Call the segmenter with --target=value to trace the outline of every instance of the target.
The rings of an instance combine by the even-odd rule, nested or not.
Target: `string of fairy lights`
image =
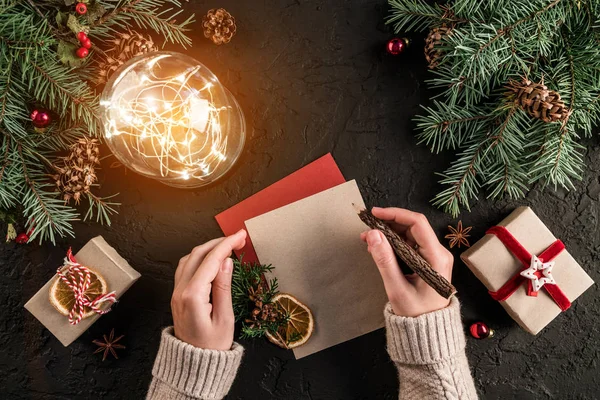
[[[214,106],[211,82],[206,82],[204,86],[198,89],[196,81],[190,82],[201,67],[195,66],[176,76],[167,78],[161,77],[159,73],[165,71],[155,71],[159,56],[147,62],[141,73],[135,74],[135,79],[130,79],[122,90],[113,94],[110,100],[104,101],[100,104],[110,110],[105,135],[109,139],[114,140],[119,138],[133,157],[139,156],[147,163],[148,167],[159,171],[161,177],[180,179],[206,179],[215,172],[220,163],[226,160],[227,137],[222,134],[220,120],[222,112],[228,108]]]

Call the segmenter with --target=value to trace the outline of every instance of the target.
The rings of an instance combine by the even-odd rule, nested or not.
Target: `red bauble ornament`
[[[87,10],[87,5],[81,2],[76,5],[75,9],[78,14],[82,15],[86,14]]]
[[[88,49],[84,47],[80,47],[76,52],[77,57],[82,58],[88,57],[89,51]]]
[[[494,335],[494,331],[488,327],[485,323],[481,322],[476,322],[471,325],[469,329],[470,333],[474,338],[479,339],[484,339],[492,337]]]
[[[17,235],[15,239],[15,242],[19,244],[24,244],[28,242],[29,240],[29,236],[25,233],[21,233]]]
[[[393,38],[387,41],[386,48],[387,53],[395,56],[400,54],[404,52],[407,48],[409,43],[408,39],[404,38]]]
[[[84,31],[80,31],[77,35],[77,39],[81,42],[82,42],[89,39],[87,35]]]
[[[91,43],[90,39],[87,39],[81,42],[82,47],[87,48],[85,49],[90,49],[92,47],[92,43]]]
[[[47,127],[50,123],[51,122],[51,118],[49,112],[46,110],[40,109],[36,109],[34,110],[33,110],[30,116],[33,124],[36,128],[43,128]]]

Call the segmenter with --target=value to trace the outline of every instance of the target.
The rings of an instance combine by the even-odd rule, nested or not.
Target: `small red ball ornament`
[[[24,244],[28,242],[30,238],[29,237],[26,233],[21,233],[17,235],[15,239],[15,242],[19,244]]]
[[[470,333],[474,338],[479,339],[484,339],[492,337],[494,334],[494,330],[488,327],[485,323],[481,322],[476,322],[471,325],[469,329]]]
[[[77,39],[81,42],[82,42],[89,39],[87,35],[84,31],[80,31],[77,35]]]
[[[49,112],[45,110],[40,110],[36,109],[34,110],[33,110],[30,116],[33,124],[36,128],[43,128],[47,127],[50,123],[51,122],[51,118]]]
[[[87,13],[87,7],[85,3],[80,2],[80,3],[77,4],[75,8],[77,13],[81,15],[83,15]]]
[[[81,42],[82,47],[87,48],[85,49],[90,49],[92,47],[92,43],[91,43],[90,39],[87,39]]]
[[[88,57],[89,51],[88,49],[84,47],[80,47],[76,52],[77,57],[82,58]]]
[[[407,48],[409,44],[409,43],[408,39],[404,38],[393,38],[389,40],[388,41],[386,45],[386,50],[388,54],[396,56],[404,52]]]

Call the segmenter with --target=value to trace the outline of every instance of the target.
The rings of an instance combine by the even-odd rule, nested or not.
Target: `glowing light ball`
[[[234,164],[242,151],[245,140],[245,124],[243,112],[233,96],[203,64],[186,55],[170,52],[153,52],[132,59],[119,68],[107,83],[100,101],[106,143],[120,162],[136,172],[171,186],[189,188],[204,186],[223,176]]]

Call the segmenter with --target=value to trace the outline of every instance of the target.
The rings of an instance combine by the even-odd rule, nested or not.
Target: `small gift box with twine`
[[[515,321],[524,329],[534,335],[538,333],[563,311],[567,311],[573,302],[591,286],[594,282],[565,248],[564,244],[559,240],[552,233],[529,207],[519,207],[500,223],[487,231],[485,236],[460,256],[463,261],[487,288],[492,298],[497,299]]]
[[[25,308],[31,312],[64,346],[68,346],[84,332],[103,314],[107,313],[114,302],[124,294],[141,275],[130,266],[102,237],[98,236],[90,241],[75,255],[69,250],[62,266],[57,269],[57,273],[25,304]]]

